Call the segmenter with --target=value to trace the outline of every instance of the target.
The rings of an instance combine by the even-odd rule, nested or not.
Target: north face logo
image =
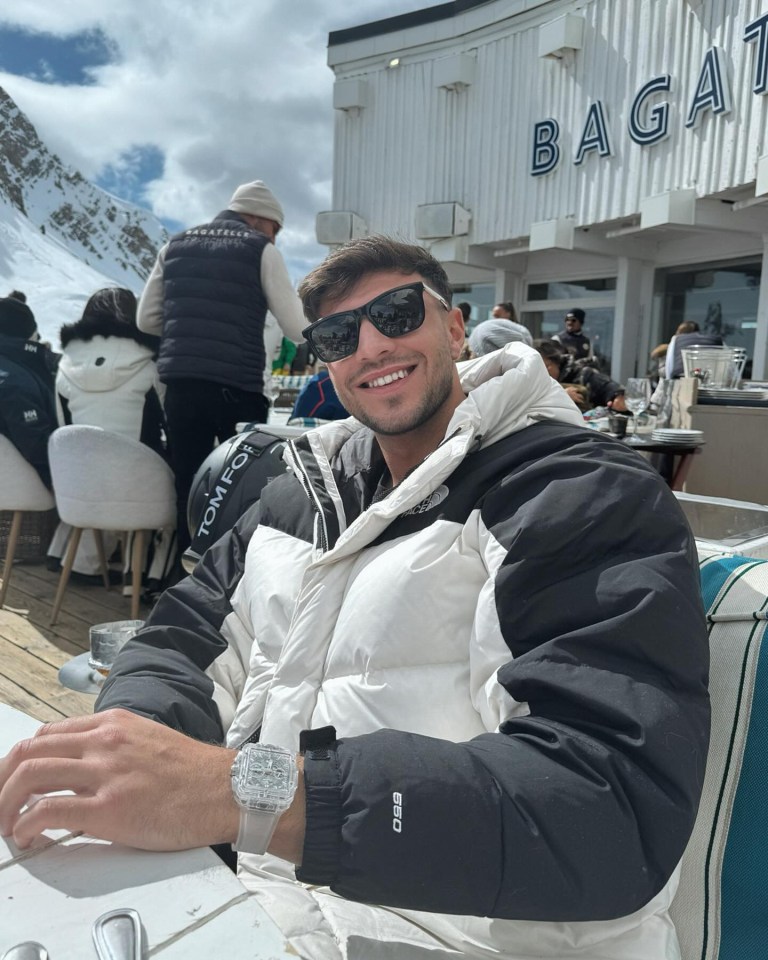
[[[32,409],[33,410],[26,410],[23,415],[25,423],[37,422],[38,418],[38,414],[36,410]]]
[[[449,490],[445,485],[441,485],[431,494],[419,503],[402,514],[404,516],[420,514],[424,513],[434,508],[444,501],[449,496]]]

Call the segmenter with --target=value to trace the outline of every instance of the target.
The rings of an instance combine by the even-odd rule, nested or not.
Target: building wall
[[[744,27],[768,11],[766,0],[596,0],[515,4],[497,0],[449,21],[331,48],[329,59],[338,79],[365,78],[369,102],[361,111],[337,111],[333,209],[357,211],[373,229],[412,235],[416,205],[455,199],[472,212],[470,243],[490,244],[528,235],[532,222],[572,216],[578,226],[620,220],[638,213],[642,198],[689,187],[701,198],[754,181],[757,160],[765,151],[767,97],[753,93],[757,44],[743,42]],[[633,97],[645,82],[666,72],[672,76],[672,90],[652,96],[648,106],[669,102],[669,137],[658,144],[642,147],[631,140],[626,127]],[[704,112],[695,130],[684,124],[708,48],[720,46],[734,105],[726,116]],[[559,60],[538,57],[539,27],[569,11],[584,17],[583,48]],[[560,122],[563,157],[556,171],[537,178],[530,175],[533,126],[547,117]],[[587,155],[579,167],[572,162],[591,103],[603,101],[614,156]],[[476,59],[475,80],[459,93],[434,86],[435,62],[461,51]],[[397,55],[400,66],[386,66]]]

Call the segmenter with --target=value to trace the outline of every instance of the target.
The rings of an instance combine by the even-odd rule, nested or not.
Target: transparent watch
[[[297,788],[298,776],[295,754],[287,749],[270,744],[250,743],[243,746],[238,753],[231,768],[231,775],[233,795],[240,809],[240,820],[238,836],[234,847],[237,851],[262,854],[266,851],[280,817],[290,806]]]

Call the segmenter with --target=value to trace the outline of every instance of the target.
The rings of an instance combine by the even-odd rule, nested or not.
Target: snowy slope
[[[165,229],[151,213],[114,197],[84,179],[47,150],[30,123],[0,87],[0,297],[17,288],[25,292],[43,338],[57,348],[60,325],[78,319],[89,295],[102,286],[118,284],[139,293],[154,261],[157,249],[166,239]]]

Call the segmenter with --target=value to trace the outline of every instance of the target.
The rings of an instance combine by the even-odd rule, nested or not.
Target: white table
[[[281,933],[231,871],[207,848],[175,853],[155,853],[140,851],[59,831],[49,831],[48,842],[21,852],[10,839],[0,838],[0,958],[10,946],[25,940],[39,940],[49,951],[51,960],[85,960],[96,957],[91,931],[93,922],[106,911],[131,907],[140,913],[149,955],[167,960],[190,960],[225,956],[229,960],[297,960]],[[0,703],[0,755],[4,755],[14,743],[33,734],[40,723],[12,708]]]

